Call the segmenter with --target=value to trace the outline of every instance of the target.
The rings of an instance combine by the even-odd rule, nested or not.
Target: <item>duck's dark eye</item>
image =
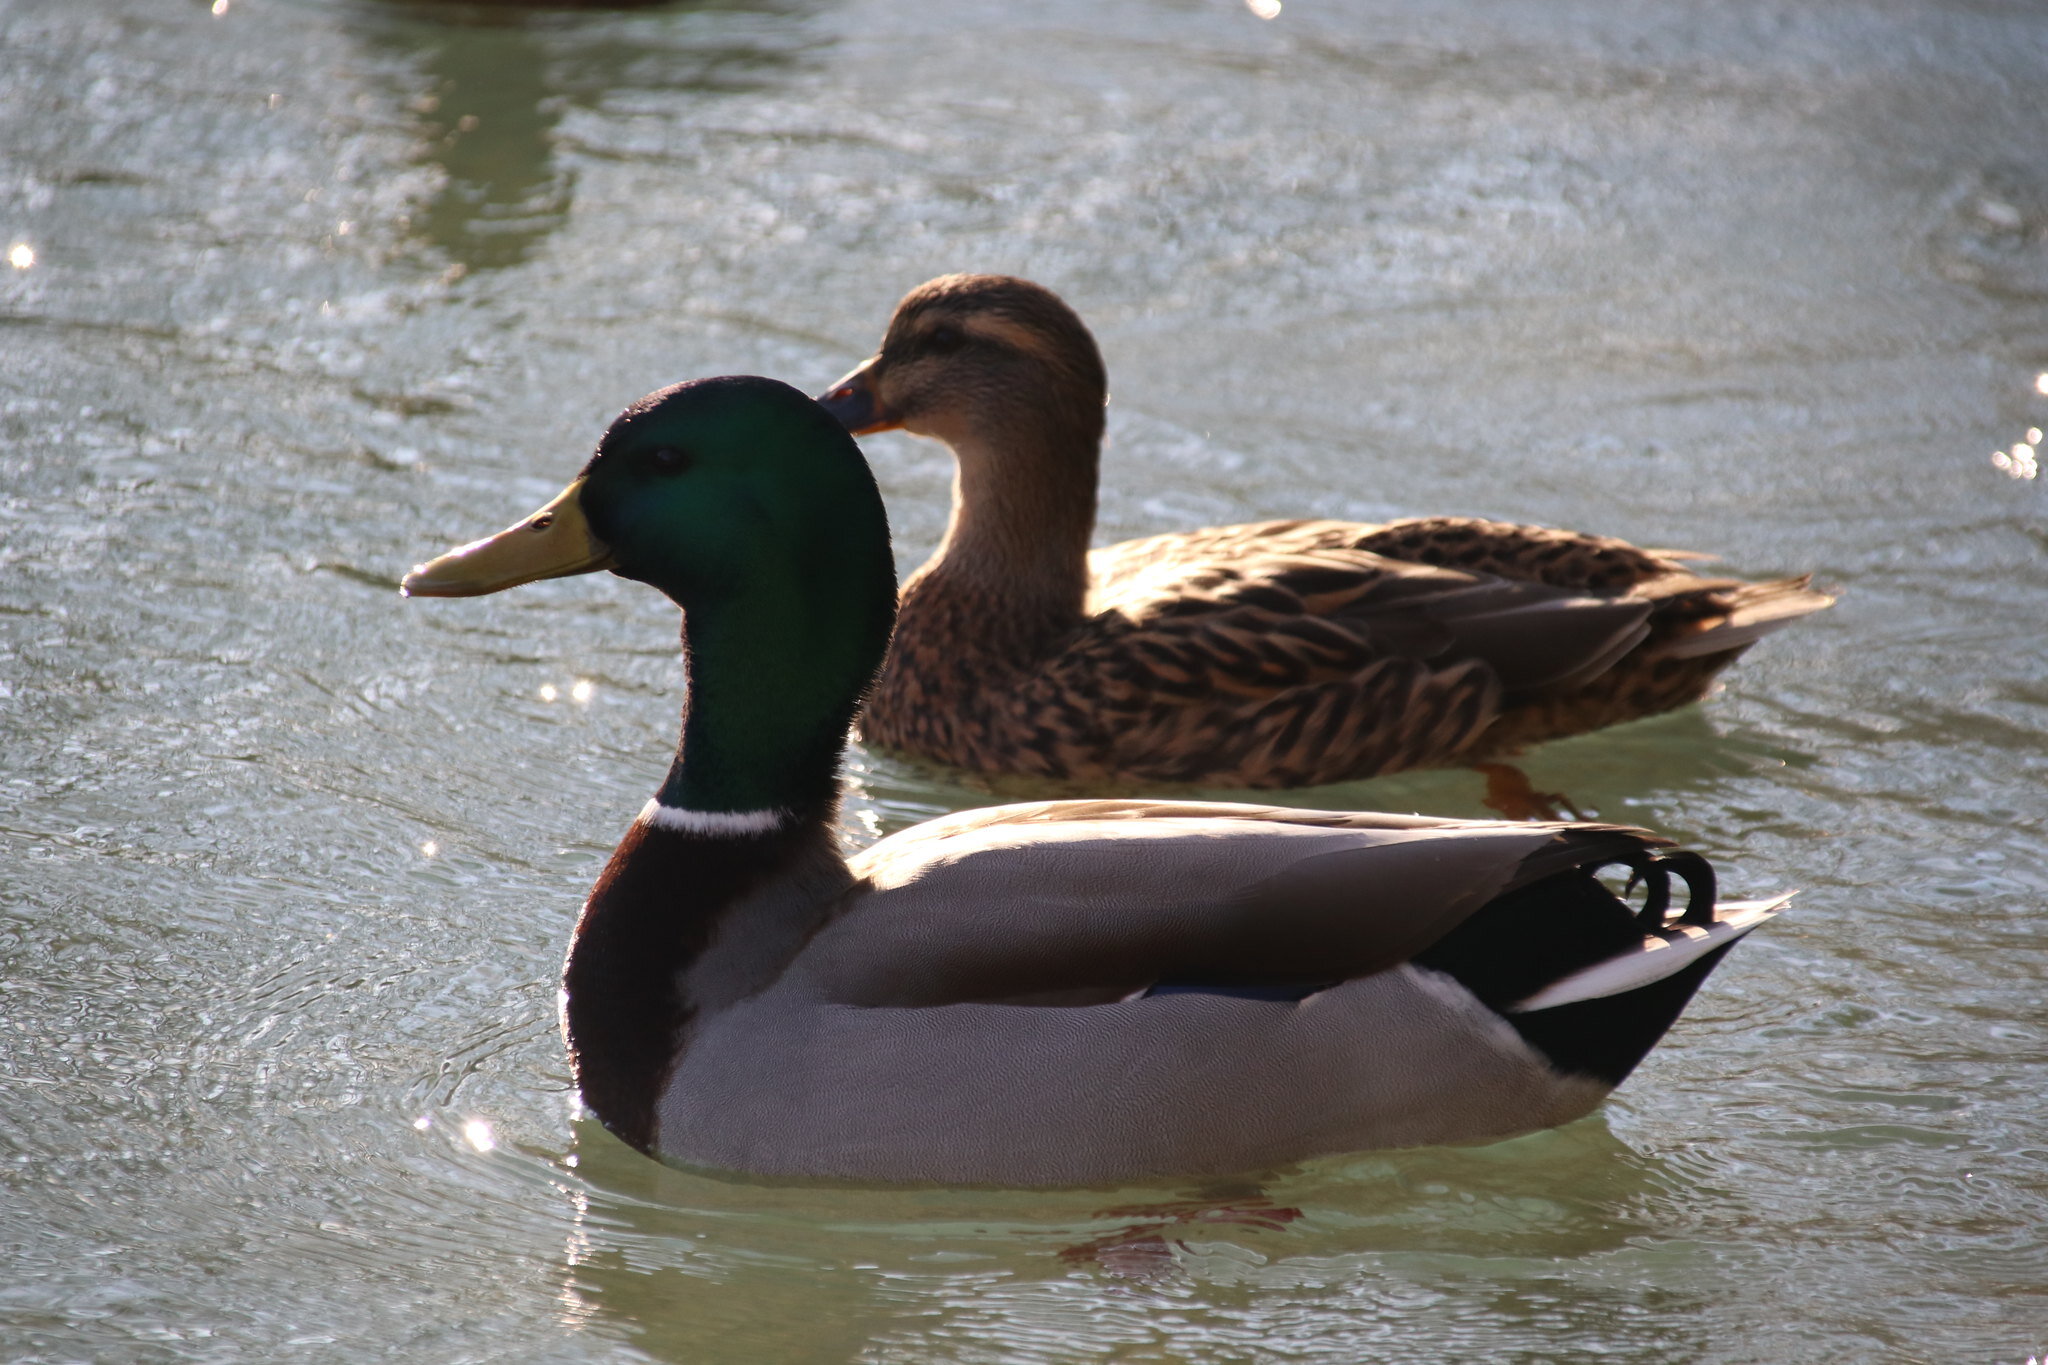
[[[689,467],[690,461],[687,453],[677,448],[664,446],[651,450],[646,458],[649,464],[656,472],[666,473],[681,472]]]
[[[964,345],[967,339],[963,331],[955,324],[943,322],[932,327],[926,334],[924,340],[925,347],[931,351],[942,354],[956,351]]]

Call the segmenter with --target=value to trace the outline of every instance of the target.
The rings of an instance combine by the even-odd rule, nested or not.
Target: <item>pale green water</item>
[[[35,257],[0,280],[0,1357],[23,1360],[1281,1361],[2014,1362],[2048,1349],[2048,853],[2048,480],[2010,478],[1989,457],[2048,421],[2047,14],[1998,3],[1289,3],[1271,24],[1224,0],[1014,5],[867,0],[524,17],[320,0],[15,0],[0,6],[0,234]],[[1499,1147],[1332,1159],[1267,1187],[1300,1221],[1201,1229],[1149,1280],[1058,1257],[1125,1221],[1102,1211],[1187,1190],[1047,1194],[791,1189],[661,1170],[576,1119],[552,1014],[559,957],[580,895],[666,762],[677,706],[672,613],[618,580],[569,580],[474,603],[402,603],[394,580],[421,556],[505,523],[562,484],[612,411],[660,382],[709,372],[764,371],[816,388],[865,354],[902,289],[962,267],[1025,272],[1062,290],[1097,327],[1114,377],[1103,535],[1278,514],[1494,513],[1716,551],[1749,574],[1817,569],[1843,604],[1762,647],[1705,708],[1535,754],[1535,781],[1713,852],[1735,892],[1806,887],[1794,911],[1734,955],[1666,1045],[1598,1117]],[[891,436],[870,442],[909,563],[938,535],[947,464],[939,449]],[[862,836],[982,797],[857,757],[849,821]],[[1457,772],[1311,793],[1303,801],[1476,813],[1478,778]]]

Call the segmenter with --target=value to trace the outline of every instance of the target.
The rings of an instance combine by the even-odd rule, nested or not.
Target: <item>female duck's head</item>
[[[1052,291],[1026,280],[1006,276],[955,274],[927,281],[900,300],[876,354],[819,395],[823,405],[855,435],[897,428],[945,441],[964,459],[982,458],[984,447],[1026,446],[1053,473],[1085,476],[1092,484],[1107,395],[1105,370],[1094,338],[1077,314]]]
[[[540,511],[496,535],[450,552],[412,571],[402,585],[410,596],[478,596],[540,579],[605,570],[655,586],[684,608],[692,697],[685,739],[692,779],[683,784],[679,765],[663,795],[711,809],[746,809],[750,802],[798,803],[823,794],[857,702],[881,661],[893,621],[895,585],[885,513],[873,477],[852,440],[830,415],[796,389],[761,377],[727,377],[674,385],[638,401],[613,421],[579,478]]]

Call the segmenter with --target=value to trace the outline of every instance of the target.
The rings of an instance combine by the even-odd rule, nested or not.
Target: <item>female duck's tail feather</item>
[[[1741,584],[1723,593],[1726,613],[1706,620],[1699,627],[1652,647],[1656,657],[1680,659],[1711,655],[1742,648],[1804,616],[1833,605],[1834,596],[1810,588],[1811,575],[1766,582]]]

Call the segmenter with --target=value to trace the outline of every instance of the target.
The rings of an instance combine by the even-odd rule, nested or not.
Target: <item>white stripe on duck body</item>
[[[1497,1139],[1583,1116],[1637,1065],[1734,942],[1777,905],[1716,906],[1707,864],[1645,831],[1594,823],[1510,823],[1178,801],[1054,801],[962,812],[903,831],[848,858],[837,835],[837,766],[857,705],[888,645],[894,588],[883,508],[857,447],[820,407],[775,381],[734,377],[672,387],[637,403],[611,427],[581,478],[540,516],[414,571],[408,592],[459,596],[599,567],[658,586],[683,608],[689,695],[680,748],[655,806],[700,818],[635,819],[583,909],[565,972],[565,1024],[583,1098],[603,1123],[642,1151],[677,1162],[792,1176],[1039,1186],[1248,1171],[1359,1148]],[[1650,902],[1636,913],[1592,874],[1616,863],[1636,869]]]
[[[877,354],[830,388],[823,401],[856,435],[897,427],[947,443],[957,462],[952,512],[941,546],[907,581],[891,654],[860,724],[866,742],[972,770],[1100,784],[1297,787],[1510,756],[1530,744],[1659,713],[1701,698],[1717,674],[1759,638],[1832,602],[1800,578],[1757,583],[1693,573],[1687,553],[1644,550],[1614,538],[1471,517],[1421,517],[1377,525],[1302,518],[1171,532],[1091,550],[1107,386],[1102,356],[1084,322],[1050,290],[1012,276],[954,275],[926,282],[900,301]]]

